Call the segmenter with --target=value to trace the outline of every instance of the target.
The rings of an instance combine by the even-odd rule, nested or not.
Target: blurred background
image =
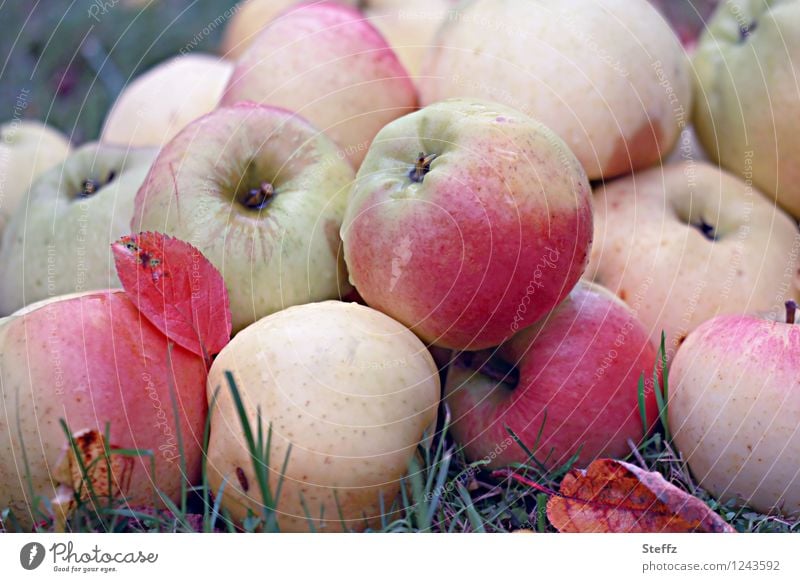
[[[221,36],[236,0],[14,0],[0,3],[0,63],[0,122],[16,117],[40,119],[66,133],[75,144],[98,137],[104,117],[122,88],[132,79],[170,56],[184,52],[217,53]],[[692,37],[701,29],[714,4],[715,0],[652,0],[673,23],[682,37]],[[24,95],[25,108],[15,112],[20,95]]]

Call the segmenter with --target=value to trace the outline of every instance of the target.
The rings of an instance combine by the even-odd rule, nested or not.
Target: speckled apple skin
[[[109,447],[154,451],[155,473],[150,472],[150,457],[134,458],[130,489],[122,493],[132,505],[152,505],[158,498],[152,483],[173,500],[179,499],[182,483],[170,375],[180,422],[188,484],[196,484],[200,476],[202,443],[207,408],[205,394],[206,369],[202,358],[174,345],[169,356],[166,337],[143,317],[122,291],[93,292],[40,303],[0,321],[0,507],[11,507],[22,523],[31,523],[30,498],[22,449],[24,443],[33,491],[47,499],[54,498],[56,485],[50,477],[69,443],[58,420],[63,418],[73,434],[90,428],[103,434],[109,422]]]
[[[797,296],[800,279],[800,236],[797,227],[787,215],[738,178],[705,162],[685,162],[654,169],[598,187],[594,194],[595,237],[587,276],[615,292],[632,307],[657,345],[664,330],[670,358],[689,332],[703,322],[717,315],[763,310],[782,313],[785,300]],[[701,217],[715,227],[716,241],[709,240],[689,223],[698,223]]]
[[[568,294],[585,269],[592,236],[592,213],[588,182],[582,168],[563,141],[544,126],[508,107],[480,100],[454,99],[428,107],[387,125],[377,137],[359,171],[341,231],[350,278],[367,303],[406,324],[426,342],[454,349],[478,349],[496,345],[548,312]],[[420,152],[438,155],[421,183],[411,181],[408,175]]]
[[[129,223],[137,190],[142,183],[157,152],[152,148],[137,148],[92,142],[73,151],[64,162],[41,175],[32,185],[26,201],[22,201],[9,222],[0,245],[0,314],[9,314],[27,305],[47,298],[74,292],[102,289],[119,286],[110,246],[112,242],[129,232]],[[85,179],[99,180],[102,185],[93,195],[82,199],[78,195]],[[112,172],[116,175],[110,182],[103,184]]]
[[[221,503],[237,520],[246,517],[248,509],[260,515],[261,496],[224,372],[232,371],[254,429],[257,425],[256,410],[261,409],[264,431],[272,429],[270,482],[274,492],[290,443],[291,449],[278,507],[278,521],[281,531],[308,531],[311,525],[318,531],[340,531],[342,527],[334,495],[336,491],[346,530],[379,525],[382,506],[389,509],[400,491],[400,481],[426,431],[432,436],[440,393],[438,371],[427,349],[413,334],[391,318],[363,305],[330,301],[289,308],[261,320],[239,333],[217,358],[209,374],[209,400],[217,393],[216,407],[212,410],[208,465],[211,488],[218,493],[224,478],[226,485]],[[306,519],[301,496],[314,520],[310,525]]]
[[[264,29],[237,62],[233,75],[220,101],[225,106],[246,100],[287,108],[305,117],[339,144],[341,153],[357,168],[361,162],[373,138],[385,124],[415,109],[417,105],[416,89],[407,72],[382,36],[357,9],[334,2],[317,2],[298,6],[275,20]]]
[[[501,357],[518,368],[521,382],[513,389],[455,361],[449,369],[444,395],[454,417],[451,433],[471,461],[485,460],[494,468],[529,462],[523,449],[511,439],[505,427],[509,426],[546,466],[556,469],[580,451],[576,466],[584,467],[599,457],[622,458],[630,453],[628,439],[638,443],[644,435],[638,401],[638,382],[641,375],[646,379],[645,407],[649,429],[658,415],[651,381],[657,354],[643,327],[628,307],[607,290],[597,285],[580,282],[565,301],[538,323],[524,330],[496,350]],[[487,350],[474,357],[487,357],[495,350]]]
[[[800,104],[797,81],[800,71],[800,2],[793,0],[729,0],[722,2],[710,20],[693,56],[697,101],[692,120],[701,142],[712,158],[730,171],[750,180],[796,218],[800,219]],[[741,26],[755,25],[746,39],[741,38]]]
[[[418,82],[422,106],[455,96],[481,97],[510,105],[545,123],[566,141],[581,162],[590,179],[609,178],[651,166],[669,153],[691,114],[691,82],[689,64],[679,40],[656,9],[643,0],[480,0],[461,4],[457,15],[448,19],[438,33],[426,55]]]
[[[776,508],[785,515],[800,515],[800,370],[800,324],[791,325],[750,316],[721,316],[708,321],[692,332],[679,350],[670,368],[669,424],[676,444],[697,480],[718,499],[727,500],[736,498],[763,513]]]
[[[218,109],[189,125],[160,151],[137,195],[131,231],[162,231],[194,245],[222,273],[230,298],[233,328],[235,332],[260,318],[291,305],[336,298],[348,290],[339,232],[354,174],[349,164],[337,155],[335,144],[300,117],[280,108],[245,103]],[[271,183],[275,191],[272,201],[262,210],[250,210],[235,200],[237,191],[258,187],[262,180]]]

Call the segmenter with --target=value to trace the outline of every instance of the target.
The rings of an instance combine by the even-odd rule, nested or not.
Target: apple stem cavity
[[[740,31],[739,44],[744,43],[755,30],[757,27],[757,21],[753,21],[747,25],[740,26]]]
[[[519,382],[519,371],[516,367],[493,354],[484,360],[481,358],[476,359],[477,354],[473,352],[462,352],[458,359],[467,368],[472,369],[481,374],[500,384],[504,384],[511,389],[515,388]]]
[[[786,311],[786,324],[795,324],[796,320],[796,316],[798,308],[797,302],[793,300],[789,300],[785,303]]]
[[[258,188],[253,188],[246,192],[242,198],[241,203],[250,210],[260,210],[266,207],[274,197],[275,192],[272,184],[263,180]]]
[[[408,175],[412,182],[418,183],[422,183],[426,174],[431,170],[430,166],[432,162],[437,156],[437,154],[425,154],[424,152],[420,152],[414,165],[409,172]]]
[[[702,218],[701,218],[699,223],[691,225],[696,228],[709,240],[713,241],[717,241],[718,237],[715,231],[715,227],[707,222]]]

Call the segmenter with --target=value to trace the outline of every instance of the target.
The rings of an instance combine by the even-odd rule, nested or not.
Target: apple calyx
[[[116,172],[111,170],[105,182],[91,178],[87,178],[81,182],[81,188],[77,195],[78,198],[87,198],[97,193],[98,190],[103,186],[111,182],[116,177]]]
[[[757,21],[753,21],[748,24],[740,26],[740,31],[739,44],[744,43],[749,37],[757,28]]]
[[[457,364],[464,368],[473,370],[478,373],[510,389],[515,389],[519,382],[519,371],[517,367],[498,356],[494,350],[487,350],[480,352],[461,352],[456,359]]]
[[[258,188],[251,189],[244,193],[240,201],[246,208],[253,210],[260,210],[266,207],[274,197],[275,192],[274,187],[270,182],[262,181]]]
[[[793,300],[789,300],[785,302],[786,312],[786,324],[795,324],[798,307],[797,302]]]
[[[420,152],[414,165],[408,173],[409,179],[413,182],[418,183],[422,183],[426,174],[431,170],[430,166],[432,162],[438,155],[436,154],[425,154],[424,152]]]

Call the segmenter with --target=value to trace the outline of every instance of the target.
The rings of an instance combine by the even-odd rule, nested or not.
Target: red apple
[[[128,457],[128,469],[119,474],[121,493],[130,504],[151,504],[159,499],[154,487],[169,498],[178,499],[182,484],[195,483],[200,477],[203,432],[207,408],[205,394],[206,367],[203,359],[179,347],[169,350],[166,337],[142,316],[124,292],[111,290],[53,299],[33,305],[0,322],[0,507],[11,507],[23,523],[32,521],[32,495],[54,500],[62,491],[59,486],[72,487],[67,471],[66,483],[62,475],[68,441],[58,420],[63,419],[74,436],[89,431],[102,436],[109,425],[108,447],[152,451],[153,473],[150,457]],[[178,430],[183,442],[186,475],[182,475],[179,454]],[[180,423],[173,412],[173,395]]]
[[[498,348],[475,353],[462,353],[449,370],[444,396],[453,415],[452,435],[471,461],[485,459],[492,468],[531,461],[505,429],[509,426],[538,459],[550,468],[558,467],[579,452],[577,466],[584,467],[598,457],[622,457],[630,453],[629,441],[638,442],[644,435],[638,401],[638,381],[643,372],[646,379],[646,413],[649,427],[657,416],[652,378],[657,355],[647,332],[629,308],[607,289],[582,281],[564,302],[540,322],[524,330]]]
[[[239,59],[221,101],[222,105],[231,105],[241,101],[252,101],[281,107],[297,112],[335,140],[341,147],[341,154],[357,168],[376,133],[388,122],[415,109],[417,105],[416,89],[398,58],[381,35],[358,10],[335,2],[314,2],[293,8],[267,25]]]
[[[543,125],[507,106],[475,99],[454,99],[430,106],[390,123],[379,133],[357,175],[342,228],[345,256],[351,280],[368,304],[404,323],[425,341],[453,349],[479,349],[497,345],[555,307],[570,291],[584,271],[592,235],[592,213],[588,182],[581,165],[563,141]]]
[[[800,358],[800,314],[794,301],[788,301],[785,316],[727,315],[709,320],[692,332],[680,348],[670,368],[669,424],[676,444],[697,480],[717,498],[724,500],[735,499],[763,512],[778,511],[786,515],[800,515]]]

